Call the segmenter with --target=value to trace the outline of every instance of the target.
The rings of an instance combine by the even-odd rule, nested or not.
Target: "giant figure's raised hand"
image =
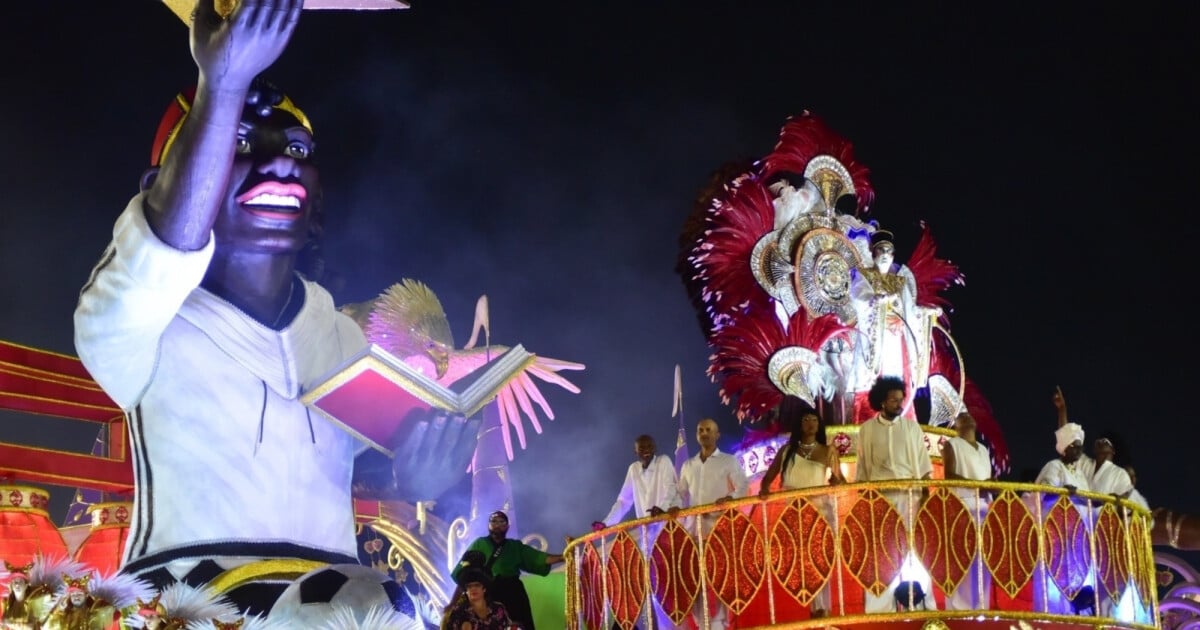
[[[241,0],[227,16],[223,17],[218,13],[217,0],[198,0],[191,28],[191,52],[200,72],[201,81],[210,82],[211,87],[219,89],[245,89],[253,78],[273,64],[286,47],[298,21],[304,0]]]

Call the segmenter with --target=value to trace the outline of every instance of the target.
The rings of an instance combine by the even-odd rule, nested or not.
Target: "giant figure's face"
[[[314,143],[312,135],[292,114],[280,109],[272,109],[269,116],[262,117],[251,107],[247,107],[238,131],[236,153],[223,205],[214,226],[218,252],[295,253],[299,251],[311,236],[315,218],[315,203],[320,193],[317,169],[312,162]]]

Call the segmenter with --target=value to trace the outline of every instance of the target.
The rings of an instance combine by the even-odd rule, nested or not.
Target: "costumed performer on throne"
[[[892,232],[878,228],[871,236],[872,265],[861,267],[855,271],[851,289],[858,333],[849,387],[854,394],[854,422],[861,423],[872,416],[867,394],[878,377],[885,375],[901,375],[909,392],[927,385],[930,357],[932,323],[941,313],[941,309],[917,305],[916,300],[917,286],[915,276],[905,265],[895,263],[895,247]],[[901,413],[903,417],[915,419],[916,415],[910,397]]]

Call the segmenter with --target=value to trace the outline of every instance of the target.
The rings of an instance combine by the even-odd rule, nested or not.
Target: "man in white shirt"
[[[868,394],[869,403],[878,413],[860,426],[857,448],[856,481],[877,481],[910,479],[917,480],[932,479],[932,464],[925,446],[923,432],[915,421],[901,417],[906,393],[904,382],[899,377],[885,376],[877,379]],[[902,571],[881,595],[865,594],[865,613],[892,612],[896,610],[895,590],[902,578],[913,579],[914,575],[904,575],[920,565],[911,551]],[[912,528],[912,518],[920,504],[912,501],[914,490],[882,491],[896,508],[907,528]],[[925,594],[931,593],[931,584],[927,574],[922,571],[912,571],[915,575],[924,577],[920,581]],[[932,598],[927,597],[924,603],[927,608],[932,607]]]
[[[678,491],[678,481],[672,460],[664,454],[657,454],[655,441],[650,435],[641,435],[635,440],[634,451],[638,459],[629,466],[622,488],[608,515],[593,524],[606,527],[615,525],[633,508],[637,519],[661,515],[671,508],[680,506]]]
[[[698,423],[696,437],[700,447],[700,453],[685,462],[680,473],[678,485],[678,494],[687,507],[721,503],[747,496],[748,481],[736,458],[718,449],[719,427],[713,419],[703,419]],[[717,611],[712,615],[708,629],[713,630],[725,630],[729,615],[726,605],[716,602]],[[699,596],[693,610],[693,616],[699,628],[704,629],[705,604],[713,598],[710,592],[709,597]],[[700,517],[700,527],[705,537],[710,532],[720,513],[711,513]]]
[[[990,450],[976,439],[976,421],[965,409],[957,415],[954,425],[957,435],[943,443],[942,452],[945,480],[955,479],[979,481],[992,480]],[[981,549],[971,563],[967,573],[953,593],[948,594],[945,607],[952,610],[980,610],[989,608],[989,594],[991,586],[990,574],[983,566]],[[956,488],[953,493],[961,498],[974,518],[978,527],[982,526],[986,515],[988,501],[985,490],[970,488]]]
[[[602,520],[593,522],[593,529],[597,530],[617,524],[632,508],[637,519],[662,515],[668,510],[679,507],[678,480],[672,459],[666,455],[656,453],[656,443],[651,436],[644,434],[635,439],[634,450],[637,460],[629,466],[623,485],[608,515]],[[649,559],[656,537],[662,528],[662,521],[656,521],[646,526],[645,531],[646,546],[642,551]],[[664,630],[674,627],[655,597],[654,604],[657,629]]]
[[[1079,424],[1066,422],[1055,433],[1056,447],[1059,457],[1048,462],[1039,473],[1035,483],[1067,489],[1072,496],[1077,490],[1091,491],[1090,477],[1083,468],[1083,447],[1085,432]],[[1046,602],[1046,612],[1071,615],[1072,609],[1069,599],[1054,584],[1044,563],[1039,563],[1034,579],[1034,602]],[[1059,498],[1057,494],[1043,493],[1041,511],[1043,517]],[[1087,501],[1075,500],[1075,506],[1085,521],[1092,518],[1088,513]],[[1094,581],[1089,576],[1087,585],[1095,589]],[[1083,571],[1088,572],[1088,568],[1084,567]]]

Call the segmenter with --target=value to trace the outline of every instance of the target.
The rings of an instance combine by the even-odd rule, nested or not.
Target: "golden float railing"
[[[986,626],[1004,622],[1033,621],[1043,627],[1155,628],[1158,616],[1149,512],[1115,497],[1030,484],[935,480],[859,483],[784,492],[681,510],[674,514],[632,521],[575,539],[566,547],[567,630],[655,629],[655,607],[675,625],[686,624],[698,600],[696,624],[707,630],[712,609],[724,605],[740,630],[758,627],[814,628],[834,626],[946,627],[942,620],[969,619]],[[864,613],[863,592],[882,595],[895,587],[906,559],[914,556],[928,575],[935,609],[894,608],[899,612]],[[937,604],[961,587],[990,593],[986,609],[949,611]],[[823,587],[831,590],[828,618],[810,618],[812,600]],[[1082,606],[1090,588],[1094,604]]]

